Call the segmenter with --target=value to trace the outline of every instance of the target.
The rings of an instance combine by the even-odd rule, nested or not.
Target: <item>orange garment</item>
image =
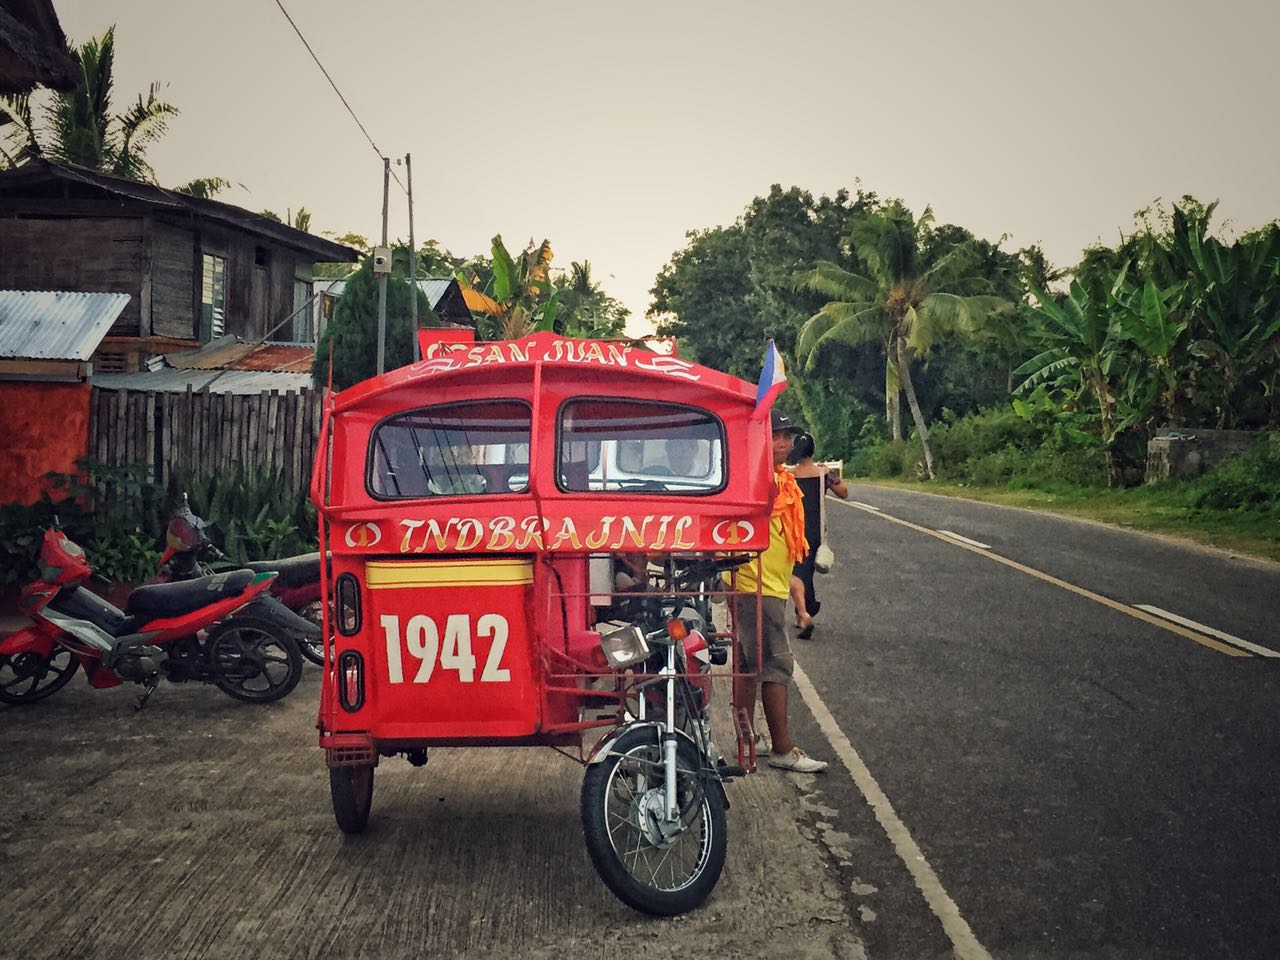
[[[780,466],[774,472],[777,491],[771,513],[771,518],[781,518],[782,533],[787,545],[788,557],[792,564],[802,561],[808,552],[808,544],[805,535],[805,522],[802,493],[793,475]]]
[[[807,553],[807,542],[804,536],[803,505],[802,495],[793,476],[784,470],[779,470],[775,476],[776,491],[769,523],[770,530],[769,543],[757,561],[745,564],[738,569],[736,577],[737,590],[746,593],[755,593],[758,573],[762,595],[786,600],[790,594],[790,580],[794,564]]]

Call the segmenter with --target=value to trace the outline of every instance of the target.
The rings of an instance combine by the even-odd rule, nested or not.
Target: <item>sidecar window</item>
[[[558,472],[560,488],[569,492],[618,491],[640,493],[711,493],[725,487],[724,426],[714,414],[700,408],[642,400],[580,399],[564,404],[559,419]]]
[[[435,405],[397,414],[379,423],[372,433],[368,455],[368,492],[379,499],[413,499],[446,496],[468,496],[522,492],[528,489],[528,452],[530,440],[531,409],[528,404],[516,401],[486,401]]]

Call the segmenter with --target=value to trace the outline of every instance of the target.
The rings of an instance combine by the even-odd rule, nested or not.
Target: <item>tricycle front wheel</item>
[[[581,811],[585,840],[591,860],[603,881],[618,898],[640,912],[666,917],[690,911],[700,905],[714,889],[724,864],[727,847],[725,799],[720,781],[708,770],[694,744],[682,739],[677,742],[677,781],[678,819],[669,822],[664,815],[664,771],[661,746],[654,728],[640,728],[626,733],[615,742],[604,759],[588,767],[582,788]]]
[[[370,813],[373,790],[374,767],[371,763],[355,766],[334,767],[329,770],[331,796],[335,818],[340,829],[346,834],[355,834],[363,832],[367,825]]]

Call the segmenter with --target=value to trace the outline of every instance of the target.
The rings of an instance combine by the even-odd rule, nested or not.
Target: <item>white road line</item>
[[[963,542],[984,550],[991,549],[990,545],[973,540],[945,529],[939,529],[938,532],[956,540]]]
[[[890,802],[822,700],[800,665],[795,663],[793,678],[798,689],[839,759],[845,766],[919,888],[933,913],[938,917],[954,948],[954,955],[957,960],[992,960],[991,956],[977,939],[902,821],[897,816]]]
[[[1221,640],[1264,657],[1280,658],[1280,652],[1261,646],[1151,605],[1135,604],[1136,608]]]
[[[1126,603],[1122,603],[1008,558],[966,542],[944,533],[883,512],[877,512],[880,518],[966,550],[1122,613],[1188,639],[1225,655],[1240,657],[1252,656],[1251,651],[1184,626],[1179,622],[1180,618],[1170,619]],[[853,509],[863,509],[860,504],[837,500],[835,502]]]
[[[871,504],[859,501],[849,501],[850,505],[855,505],[871,511],[880,512],[882,509]]]

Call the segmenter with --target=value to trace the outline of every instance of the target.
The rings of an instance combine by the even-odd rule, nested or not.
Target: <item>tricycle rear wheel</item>
[[[727,847],[725,799],[721,784],[692,743],[680,737],[677,748],[677,797],[680,808],[679,820],[667,826],[661,819],[664,773],[661,747],[656,728],[648,727],[628,731],[614,743],[605,758],[589,766],[582,787],[581,810],[585,841],[592,861],[602,880],[619,899],[640,912],[666,917],[687,912],[699,906],[713,891],[724,864]]]
[[[374,767],[371,763],[354,766],[335,767],[329,769],[331,798],[336,821],[340,829],[346,834],[357,834],[363,832],[367,825],[370,813],[373,790]]]

